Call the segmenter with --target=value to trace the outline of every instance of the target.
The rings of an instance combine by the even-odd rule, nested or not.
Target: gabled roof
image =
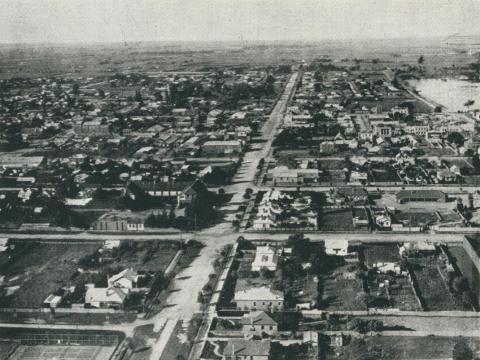
[[[272,325],[277,325],[277,322],[270,317],[266,312],[262,311],[252,311],[252,312],[245,314],[241,320],[241,324],[246,325],[265,325],[269,326]]]
[[[240,291],[236,291],[234,297],[234,301],[282,301],[284,300],[283,294],[279,292],[274,292],[269,288],[265,286],[260,287],[255,287]]]
[[[128,269],[125,269],[119,273],[114,275],[108,279],[109,281],[109,283],[113,283],[123,278],[133,281],[137,281],[138,275],[138,273],[132,269],[130,268],[126,268]]]
[[[240,356],[268,356],[270,353],[271,344],[270,341],[258,340],[233,339],[228,342],[223,352],[223,356],[233,356],[231,355]]]
[[[92,303],[96,302],[105,303],[115,303],[122,304],[127,296],[129,291],[119,288],[91,288],[87,289],[85,297],[85,303]]]

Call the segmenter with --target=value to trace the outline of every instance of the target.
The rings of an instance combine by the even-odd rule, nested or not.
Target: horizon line
[[[332,38],[316,39],[235,39],[224,39],[208,40],[204,39],[198,40],[187,40],[183,39],[171,40],[155,40],[151,39],[147,40],[116,40],[94,41],[85,42],[77,41],[41,42],[43,41],[11,42],[0,42],[0,46],[20,46],[31,45],[44,46],[67,45],[74,46],[97,45],[142,44],[140,43],[175,43],[180,44],[203,43],[232,43],[236,44],[247,43],[296,43],[294,42],[307,43],[336,42],[353,42],[376,41],[400,41],[413,40],[417,41],[426,40],[447,40],[453,38],[457,38],[480,37],[480,34],[453,34],[447,36],[443,35],[412,37],[414,36],[385,38],[375,37],[349,38],[342,38],[336,39]]]

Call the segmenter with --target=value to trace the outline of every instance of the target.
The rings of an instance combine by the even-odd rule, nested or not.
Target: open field
[[[339,357],[332,353],[327,353],[325,359],[328,360],[345,360],[358,359],[369,352],[371,352],[373,347],[382,354],[385,359],[393,360],[430,359],[434,360],[447,359],[451,359],[453,346],[460,338],[450,337],[411,337],[405,336],[399,337],[377,336],[375,337],[366,337],[362,339],[351,339],[349,344],[338,349]],[[467,338],[471,347],[478,350],[480,346],[480,340],[477,338]]]
[[[100,260],[97,250],[101,247],[101,243],[69,244],[54,244],[33,242],[16,244],[14,250],[8,250],[0,255],[0,273],[3,278],[1,289],[0,306],[5,307],[30,308],[40,307],[47,296],[64,286],[74,286],[80,283],[87,282],[105,281],[108,273],[127,268],[132,268],[138,271],[156,272],[164,271],[179,249],[179,244],[175,242],[160,242],[151,241],[140,244],[127,242],[125,246],[121,246],[114,255],[107,261],[104,253],[104,260]],[[93,272],[89,274],[79,274],[76,269],[85,267]]]
[[[96,251],[99,247],[100,243],[78,244],[52,244],[30,243],[15,244],[15,250],[0,254],[0,272],[3,278],[1,302],[1,307],[40,307],[46,297],[61,286],[70,285],[71,277],[78,267],[77,263],[80,258]]]

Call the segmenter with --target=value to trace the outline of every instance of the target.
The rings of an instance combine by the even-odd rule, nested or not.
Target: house
[[[42,305],[44,307],[53,309],[58,307],[62,300],[62,298],[61,296],[57,296],[53,294],[51,294],[45,299]]]
[[[258,246],[256,249],[256,255],[254,260],[252,264],[252,271],[260,271],[261,268],[266,268],[271,271],[275,271],[277,268],[278,260],[278,256],[275,248],[268,246]]]
[[[5,251],[9,248],[8,244],[9,240],[8,238],[0,238],[0,252],[4,252]]]
[[[325,141],[320,144],[319,150],[321,154],[331,154],[335,153],[336,149],[335,144],[333,141]]]
[[[99,120],[91,120],[93,121],[88,121],[73,125],[73,130],[77,135],[86,136],[101,136],[110,135],[110,128],[109,124],[103,123]]]
[[[286,166],[277,166],[272,170],[272,174],[273,182],[274,186],[278,184],[288,184],[301,185],[307,183],[313,183],[318,182],[319,176],[319,169],[290,169]]]
[[[269,360],[271,345],[270,341],[266,340],[253,340],[237,339],[233,339],[228,341],[223,351],[222,360]]]
[[[340,239],[334,239],[326,241],[325,242],[325,253],[328,255],[344,256],[348,255],[348,248],[349,244],[348,240]]]
[[[255,335],[260,336],[265,333],[269,335],[275,335],[278,330],[278,325],[276,321],[271,318],[268,314],[263,311],[251,311],[253,312],[246,313],[241,320],[242,327],[242,331],[244,335]]]
[[[24,156],[2,153],[0,156],[0,167],[7,168],[27,168],[32,169],[38,167],[44,163],[45,157],[41,156]]]
[[[214,141],[208,141],[203,144],[201,148],[205,154],[214,155],[233,154],[237,154],[241,153],[242,149],[242,142],[238,140],[234,140],[220,141],[212,140]]]
[[[196,197],[208,191],[204,183],[200,180],[197,179],[189,182],[148,182],[142,181],[134,182],[139,188],[150,195],[150,196],[164,198],[177,198],[177,206],[180,206],[191,203]],[[135,199],[135,194],[130,194],[131,198]]]
[[[129,293],[129,289],[119,288],[96,288],[93,286],[87,286],[87,290],[85,296],[85,304],[87,307],[102,308],[121,308],[123,305],[125,300]]]
[[[397,202],[402,204],[408,202],[445,202],[447,198],[446,194],[441,191],[437,190],[401,190],[396,194],[396,198]]]
[[[137,272],[130,268],[127,268],[119,273],[107,278],[108,286],[110,288],[117,288],[130,289],[137,288],[139,278],[141,277]]]
[[[243,310],[252,310],[275,311],[283,309],[284,301],[284,297],[282,293],[273,291],[268,287],[263,286],[259,287],[253,287],[245,290],[235,291],[233,302],[235,302],[238,309]]]
[[[144,231],[145,218],[141,216],[135,215],[129,212],[111,212],[102,215],[91,226],[92,230],[101,231],[116,231],[120,232],[127,231]]]

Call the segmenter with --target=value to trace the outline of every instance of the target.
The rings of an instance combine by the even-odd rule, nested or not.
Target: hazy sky
[[[66,42],[166,41],[171,40],[195,41],[200,40],[301,40],[385,38],[448,36],[454,34],[480,34],[480,0],[0,0],[0,43],[35,42],[61,43]]]

